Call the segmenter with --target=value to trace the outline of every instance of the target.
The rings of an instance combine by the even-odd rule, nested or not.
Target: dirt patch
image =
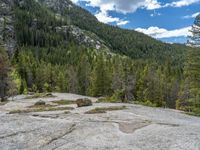
[[[150,122],[146,121],[138,121],[134,122],[120,122],[119,125],[119,130],[125,133],[129,134],[133,133],[137,130],[147,126],[151,124]]]

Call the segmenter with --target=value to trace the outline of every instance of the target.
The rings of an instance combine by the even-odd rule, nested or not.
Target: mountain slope
[[[12,47],[12,52],[15,46],[15,40],[19,41],[18,43],[28,44],[18,40],[19,35],[18,33],[22,34],[24,32],[21,30],[41,28],[37,25],[37,18],[42,18],[40,20],[44,28],[52,28],[47,30],[42,28],[43,32],[50,32],[53,34],[60,35],[65,38],[64,42],[69,41],[74,41],[78,44],[80,44],[97,49],[110,49],[112,52],[121,54],[132,58],[141,59],[152,59],[162,64],[163,60],[170,60],[174,64],[182,63],[185,57],[184,54],[188,48],[184,46],[180,45],[176,45],[166,44],[156,40],[148,36],[138,32],[132,30],[128,30],[122,29],[118,27],[108,25],[101,23],[91,14],[87,11],[75,5],[69,0],[37,0],[36,2],[33,0],[29,1],[19,0],[14,1],[16,5],[12,7],[14,2],[1,0],[1,7],[5,6],[4,3],[8,6],[4,12],[8,12],[13,7],[15,11],[17,7],[21,7],[24,12],[27,11],[31,12],[32,15],[26,15],[27,19],[24,23],[28,25],[25,29],[15,28],[20,30],[16,34],[16,38],[12,39],[15,35],[12,25],[11,27],[7,26],[8,29],[12,28],[11,38],[8,38],[8,40],[4,40],[4,43],[9,43],[8,46]],[[8,13],[7,14],[7,19],[13,21],[16,19]],[[0,29],[4,29],[3,28],[4,21],[1,21]],[[11,35],[5,31],[6,35]],[[41,29],[37,30],[42,33]],[[27,35],[25,36],[31,37],[31,35]],[[47,17],[50,21],[46,20]],[[3,16],[1,20],[4,20]],[[14,23],[8,23],[9,25]],[[2,34],[4,32],[0,30]],[[59,39],[58,41],[64,41]],[[31,43],[34,45],[37,43]],[[38,13],[41,11],[40,15]],[[48,22],[49,24],[44,24]]]
[[[68,0],[15,0],[14,2],[1,0],[0,6],[8,6],[9,9],[5,15],[1,12],[4,21],[4,16],[9,17],[11,11],[12,22],[7,24],[0,23],[0,30],[5,24],[5,29],[11,25],[13,29],[14,36],[10,37],[16,44],[15,51],[11,58],[13,67],[12,75],[17,85],[17,89],[19,93],[36,92],[68,92],[96,96],[108,96],[107,100],[121,102],[126,102],[130,100],[138,101],[146,105],[157,106],[165,106],[175,108],[182,82],[184,78],[183,70],[185,62],[185,55],[189,48],[183,45],[173,45],[163,43],[141,33],[135,31],[122,29],[118,27],[108,25],[101,23],[91,14],[87,11],[75,5]],[[7,36],[6,30],[1,30]],[[2,43],[7,43],[4,38]]]
[[[70,18],[71,24],[75,25],[85,30],[90,31],[94,33],[106,42],[107,46],[114,52],[128,56],[132,58],[144,58],[146,59],[151,58],[155,59],[160,62],[164,60],[169,59],[175,63],[179,62],[184,60],[177,60],[175,55],[181,55],[182,59],[183,54],[187,48],[183,46],[175,46],[170,44],[166,44],[156,40],[148,36],[138,32],[131,30],[127,30],[101,23],[91,14],[87,11],[78,6],[74,5],[68,0],[58,0],[60,1],[52,0],[40,0],[42,3],[57,13],[59,13],[64,16]],[[62,5],[65,1],[66,5]]]

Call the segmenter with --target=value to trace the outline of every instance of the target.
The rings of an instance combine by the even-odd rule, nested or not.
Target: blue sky
[[[196,16],[200,13],[200,0],[174,0],[176,1],[168,0],[71,0],[75,3],[86,9],[96,16],[99,21],[110,24],[119,26],[122,28],[133,29],[146,34],[160,40],[171,43],[185,43],[187,40],[187,36],[190,35],[189,29],[190,29]]]

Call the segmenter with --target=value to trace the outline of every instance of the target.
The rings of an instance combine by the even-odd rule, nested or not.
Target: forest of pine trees
[[[114,48],[120,50],[115,54],[97,50],[83,46],[78,44],[70,38],[69,34],[60,34],[55,31],[55,27],[69,24],[65,19],[59,19],[49,10],[31,1],[25,7],[17,6],[15,10],[16,20],[15,27],[17,42],[17,49],[14,55],[11,59],[12,69],[10,67],[5,51],[0,48],[0,77],[1,83],[0,88],[2,100],[7,95],[10,79],[15,83],[15,87],[20,95],[29,92],[67,92],[100,97],[106,97],[111,101],[125,102],[132,101],[136,101],[145,105],[174,108],[180,109],[198,114],[200,114],[200,52],[198,48],[195,49],[179,45],[170,46],[154,40],[148,37],[146,42],[155,43],[149,46],[141,44],[141,47],[135,47],[135,51],[133,52],[134,47],[124,55],[118,55],[125,53],[121,50],[129,44],[115,36],[115,31],[119,35],[125,35],[121,32],[127,32],[126,36],[129,38],[135,33],[110,26],[107,28],[103,24],[100,31],[108,32],[106,39]],[[109,35],[116,38],[111,40]],[[98,35],[102,36],[99,31]],[[173,55],[169,53],[173,51]],[[12,79],[8,75],[11,74]],[[131,52],[131,57],[128,57]]]

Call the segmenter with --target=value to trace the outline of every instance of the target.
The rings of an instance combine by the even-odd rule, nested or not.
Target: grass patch
[[[25,97],[25,99],[30,99],[43,98],[47,98],[56,97],[50,93],[36,93],[36,94],[29,96]]]
[[[121,100],[112,99],[108,97],[107,98],[103,98],[97,99],[99,100],[95,103],[121,103]]]
[[[87,114],[93,114],[102,113],[106,113],[108,111],[113,111],[122,110],[126,109],[126,106],[112,106],[110,107],[98,107],[89,111],[85,112]]]
[[[190,112],[186,112],[187,115],[195,116],[200,117],[200,113]]]
[[[4,101],[6,102],[0,102],[0,106],[6,105],[9,101]]]
[[[46,104],[44,105],[34,105],[27,107],[30,108],[42,108],[40,109],[44,108],[48,108],[55,107],[55,105]]]
[[[29,109],[19,110],[21,109],[17,110],[14,110],[9,112],[9,114],[24,113],[39,112],[54,111],[70,110],[71,110],[75,109],[72,107],[56,107],[51,105],[37,106],[33,105],[35,106],[30,106]]]
[[[200,108],[193,108],[191,112],[186,112],[186,114],[194,116],[196,116],[200,117]]]
[[[67,100],[61,100],[57,101],[53,101],[51,102],[59,105],[65,105],[76,104],[76,102],[75,101]]]
[[[149,101],[144,102],[134,101],[134,104],[142,105],[150,107],[157,107],[157,105]]]

